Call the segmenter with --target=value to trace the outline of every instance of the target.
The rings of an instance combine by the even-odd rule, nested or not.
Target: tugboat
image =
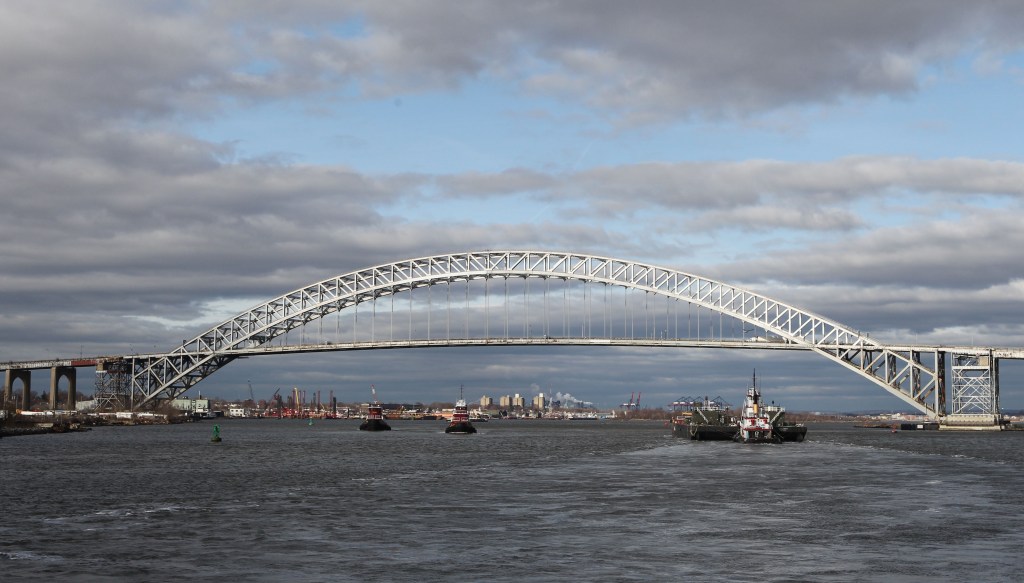
[[[376,397],[375,388],[372,384],[371,389],[373,397],[373,403],[369,405],[366,419],[360,424],[359,429],[366,431],[387,431],[392,429],[384,420],[383,409]]]
[[[705,396],[703,400],[685,397],[673,403],[673,407],[677,414],[673,416],[671,424],[673,436],[678,437],[687,437],[692,440],[704,441],[709,440],[731,440],[735,438],[738,430],[735,418],[728,413],[729,406],[719,396],[712,400]]]
[[[755,372],[754,381],[748,391],[738,423],[738,430],[735,439],[743,443],[777,443],[781,441],[780,437],[776,435],[775,430],[767,413],[761,404],[761,397],[760,392],[756,385],[756,374]]]
[[[467,405],[462,395],[463,390],[460,385],[460,398],[456,403],[450,423],[445,429],[445,433],[466,434],[472,434],[477,432],[477,430],[470,421]]]

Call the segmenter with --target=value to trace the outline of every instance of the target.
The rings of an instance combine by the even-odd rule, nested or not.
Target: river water
[[[357,421],[227,420],[219,422],[223,442],[211,444],[212,423],[140,427],[104,427],[81,433],[0,439],[0,580],[5,581],[633,581],[1024,581],[1024,434],[878,430],[813,424],[804,443],[750,445],[677,439],[659,422],[516,420],[481,423],[476,435],[445,435],[442,421],[392,421],[393,432],[358,432]]]

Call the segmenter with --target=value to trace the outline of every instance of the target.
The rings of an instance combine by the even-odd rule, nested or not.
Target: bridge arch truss
[[[131,385],[141,404],[160,398],[174,399],[204,378],[244,354],[311,322],[365,302],[419,288],[461,281],[500,278],[576,280],[634,289],[687,302],[764,329],[784,342],[816,352],[876,384],[931,417],[945,415],[945,354],[937,350],[924,351],[910,347],[886,346],[844,325],[778,300],[705,277],[654,265],[594,255],[545,251],[485,251],[437,255],[404,260],[349,272],[302,287],[253,307],[200,334],[166,354],[133,358]]]

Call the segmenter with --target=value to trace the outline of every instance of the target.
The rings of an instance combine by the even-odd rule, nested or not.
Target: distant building
[[[77,401],[75,404],[77,411],[90,411],[96,409],[99,403],[97,400],[93,399],[94,400],[82,401]]]
[[[517,393],[512,399],[511,408],[525,408],[525,399],[521,395]]]
[[[171,402],[172,407],[181,411],[190,413],[205,414],[210,410],[210,403],[209,399],[195,399],[185,398],[183,399],[175,399]]]
[[[499,398],[499,406],[504,409],[512,408],[512,397],[509,395],[504,395]]]
[[[480,408],[487,408],[493,405],[493,401],[491,397],[485,395],[481,397],[480,402]]]
[[[533,408],[536,410],[540,410],[542,411],[546,409],[546,400],[543,392],[533,398]]]

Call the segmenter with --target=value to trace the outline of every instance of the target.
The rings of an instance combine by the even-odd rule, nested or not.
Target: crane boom
[[[279,396],[280,388],[277,388],[271,398],[268,404],[268,408],[274,406],[271,404],[276,403],[277,407],[278,418],[280,418],[282,413],[282,406],[281,397]]]

